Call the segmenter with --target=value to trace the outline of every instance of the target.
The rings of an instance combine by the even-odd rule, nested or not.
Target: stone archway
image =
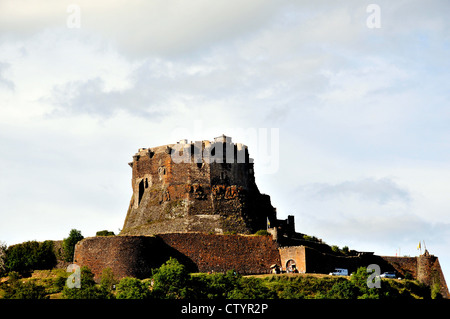
[[[297,272],[298,272],[295,260],[293,259],[289,259],[286,263],[286,272],[290,273]]]

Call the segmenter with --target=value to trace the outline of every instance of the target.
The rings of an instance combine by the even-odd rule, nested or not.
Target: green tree
[[[108,268],[103,269],[100,281],[100,286],[107,291],[109,291],[111,292],[116,284],[118,284],[118,280],[115,277],[113,273],[111,268],[108,267]]]
[[[6,251],[5,256],[5,267],[8,272],[16,271],[23,275],[24,275],[36,269],[52,269],[56,264],[56,258],[53,247],[53,241],[47,241],[41,242],[33,241],[29,241],[20,244],[9,246]]]
[[[349,253],[349,249],[348,246],[344,246],[341,251],[346,255],[350,254]]]
[[[157,298],[166,299],[181,299],[188,298],[193,293],[191,287],[189,287],[190,283],[190,276],[185,266],[180,263],[175,259],[171,257],[168,261],[161,266],[153,275],[153,293]]]
[[[192,298],[207,299],[223,299],[227,298],[228,293],[239,287],[242,276],[238,274],[233,270],[230,270],[226,273],[202,274],[196,275],[191,277],[190,284],[192,288],[193,293],[191,296]]]
[[[69,262],[73,261],[75,247],[76,243],[83,239],[84,238],[81,233],[81,231],[74,229],[72,229],[69,234],[68,238],[63,239],[64,260]]]
[[[128,277],[124,277],[126,278],[122,278],[117,286],[117,292],[116,299],[147,299],[151,297],[151,292],[148,283],[145,283],[140,280],[136,278]]]

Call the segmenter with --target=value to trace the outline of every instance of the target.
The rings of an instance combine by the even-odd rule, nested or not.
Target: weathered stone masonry
[[[276,213],[268,195],[261,194],[255,182],[253,160],[249,155],[247,147],[240,143],[232,143],[231,138],[223,135],[211,142],[206,140],[189,143],[185,140],[172,144],[150,148],[141,148],[133,157],[133,161],[128,164],[132,167],[132,185],[133,193],[121,235],[148,235],[179,232],[234,233],[250,234],[260,229],[265,229],[269,219],[273,226],[277,224]]]
[[[199,233],[174,233],[151,236],[131,236],[97,237],[86,238],[76,245],[74,262],[80,265],[89,267],[98,281],[103,269],[109,267],[118,278],[129,276],[140,278],[145,278],[151,276],[151,269],[159,267],[172,256],[188,267],[191,272],[224,272],[233,269],[242,274],[255,274],[268,273],[272,264],[280,264],[280,258],[276,242],[269,236],[221,235],[215,235]]]

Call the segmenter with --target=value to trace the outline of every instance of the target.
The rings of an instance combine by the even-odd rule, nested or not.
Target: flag
[[[268,217],[267,220],[267,228],[270,228],[270,222]]]
[[[417,250],[421,249],[421,244],[420,241],[417,247]]]

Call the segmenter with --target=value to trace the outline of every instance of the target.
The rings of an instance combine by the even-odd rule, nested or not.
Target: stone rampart
[[[99,280],[103,269],[110,267],[117,278],[122,278],[128,276],[140,278],[145,278],[151,276],[151,269],[159,267],[172,256],[186,266],[192,272],[224,272],[233,269],[242,274],[257,274],[268,273],[272,264],[280,264],[280,260],[277,243],[273,241],[271,236],[216,235],[197,233],[174,233],[151,236],[130,236],[96,237],[87,238],[76,244],[74,262],[81,266],[88,266],[95,275],[95,279]]]

